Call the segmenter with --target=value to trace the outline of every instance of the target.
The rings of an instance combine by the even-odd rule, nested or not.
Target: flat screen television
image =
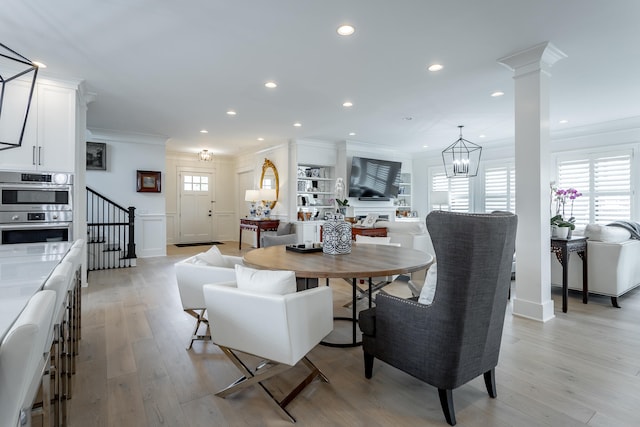
[[[360,200],[388,200],[398,196],[402,162],[358,157],[354,156],[352,159],[352,163],[349,181],[349,197],[356,197]]]

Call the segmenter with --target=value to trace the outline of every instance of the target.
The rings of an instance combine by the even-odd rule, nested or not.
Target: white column
[[[544,322],[554,318],[554,305],[551,299],[550,278],[550,176],[549,85],[550,77],[549,68],[557,61],[567,56],[550,43],[546,42],[501,58],[497,61],[514,72],[515,94],[515,156],[516,178],[516,208],[519,220],[516,242],[516,294],[513,300],[513,314]]]

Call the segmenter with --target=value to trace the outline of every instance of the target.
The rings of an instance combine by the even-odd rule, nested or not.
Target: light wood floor
[[[83,289],[83,326],[79,360],[70,410],[70,426],[290,426],[254,387],[223,399],[213,394],[237,378],[238,371],[213,344],[196,343],[191,351],[184,350],[194,321],[181,309],[173,268],[174,263],[207,247],[177,248],[170,246],[167,257],[140,259],[136,268],[91,272],[89,278],[90,286]],[[640,426],[640,290],[633,291],[620,299],[621,309],[613,309],[608,298],[592,297],[588,305],[582,305],[579,294],[570,294],[569,313],[562,314],[560,292],[553,290],[557,318],[544,324],[512,316],[510,304],[506,318],[500,361],[496,371],[498,399],[489,399],[481,377],[453,391],[458,426]],[[308,356],[330,379],[330,384],[315,381],[287,407],[302,426],[446,426],[435,389],[377,360],[371,381],[364,378],[361,348],[341,349],[318,346]],[[344,281],[332,281],[336,311],[350,298],[350,288]],[[269,381],[276,394],[291,383],[291,377],[303,372],[296,367],[287,377]],[[237,242],[225,242],[220,248],[224,253],[238,254]],[[408,294],[403,283],[393,285],[392,292]],[[337,335],[348,326],[336,321]]]

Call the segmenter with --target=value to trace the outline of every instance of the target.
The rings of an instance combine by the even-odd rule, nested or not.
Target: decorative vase
[[[570,227],[557,227],[556,231],[557,237],[558,238],[562,239],[566,239],[568,236],[570,229]]]
[[[332,255],[347,254],[351,252],[352,244],[352,230],[351,223],[344,221],[344,217],[340,214],[331,216],[323,225],[323,253]]]

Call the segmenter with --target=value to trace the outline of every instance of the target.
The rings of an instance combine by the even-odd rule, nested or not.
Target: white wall
[[[132,206],[136,208],[135,234],[136,240],[136,255],[141,258],[166,255],[165,194],[166,196],[165,142],[163,138],[141,135],[128,135],[99,130],[87,130],[87,141],[98,142],[103,142],[107,144],[107,171],[90,170],[86,171],[86,185],[101,194],[126,208]],[[137,193],[136,188],[136,170],[155,171],[161,171],[161,193]]]
[[[167,219],[166,226],[167,244],[180,243],[180,233],[178,197],[179,191],[178,182],[179,170],[184,168],[196,171],[212,172],[215,178],[214,196],[215,200],[212,217],[212,227],[214,241],[237,240],[237,220],[235,171],[236,159],[231,157],[214,155],[214,160],[210,162],[199,161],[195,153],[170,152],[166,153],[166,215]]]

